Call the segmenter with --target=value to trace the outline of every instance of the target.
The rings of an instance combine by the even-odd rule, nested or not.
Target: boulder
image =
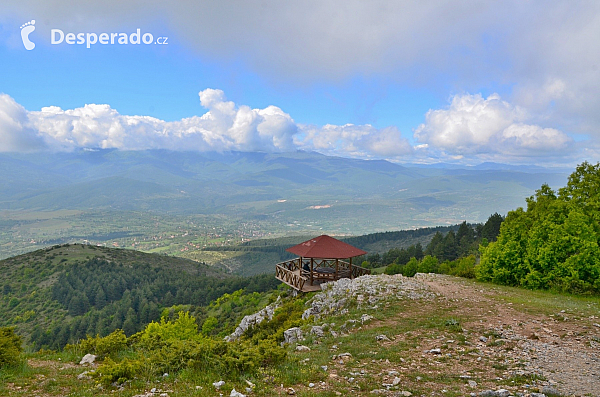
[[[97,355],[90,354],[86,354],[81,360],[79,364],[81,365],[88,364],[92,364],[95,362],[96,356]]]
[[[239,392],[238,392],[234,389],[233,388],[230,394],[230,397],[245,397],[247,396],[243,394]]]
[[[296,342],[304,340],[303,334],[300,328],[298,327],[294,327],[284,331],[284,344],[289,344],[296,343]]]

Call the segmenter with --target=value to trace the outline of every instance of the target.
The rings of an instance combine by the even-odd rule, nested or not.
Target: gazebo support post
[[[336,281],[338,279],[338,275],[339,269],[338,270],[339,264],[339,259],[336,258],[336,262],[335,277]]]
[[[311,285],[313,285],[313,275],[314,267],[313,269],[314,262],[314,258],[311,257],[310,260],[311,258],[311,270],[310,275],[311,281]]]
[[[350,270],[350,278],[353,279],[353,275],[352,262],[352,258],[353,257],[349,258]]]

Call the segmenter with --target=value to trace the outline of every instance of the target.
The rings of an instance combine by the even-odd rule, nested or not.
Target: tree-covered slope
[[[16,326],[18,332],[37,347],[45,346],[55,348],[89,335],[106,335],[118,328],[123,328],[128,335],[136,332],[149,322],[159,318],[162,310],[174,305],[203,306],[225,294],[244,288],[248,292],[269,290],[279,283],[271,276],[260,276],[252,278],[233,276],[212,267],[186,259],[139,252],[131,250],[114,249],[84,245],[61,245],[0,261],[0,326]]]

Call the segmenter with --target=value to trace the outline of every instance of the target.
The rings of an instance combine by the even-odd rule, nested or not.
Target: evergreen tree
[[[485,238],[489,242],[496,241],[497,237],[500,233],[500,228],[502,223],[504,219],[500,214],[496,213],[490,216],[481,229],[481,238]]]

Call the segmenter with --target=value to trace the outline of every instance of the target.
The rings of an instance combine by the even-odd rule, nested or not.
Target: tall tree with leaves
[[[595,166],[583,162],[571,175],[567,186],[559,190],[558,196],[546,183],[534,195],[527,199],[527,211],[520,208],[508,214],[500,229],[500,234],[497,241],[481,248],[481,262],[477,272],[478,278],[503,284],[524,286],[531,288],[550,288],[577,293],[588,292],[600,292],[600,250],[599,246],[600,228],[600,163]]]

